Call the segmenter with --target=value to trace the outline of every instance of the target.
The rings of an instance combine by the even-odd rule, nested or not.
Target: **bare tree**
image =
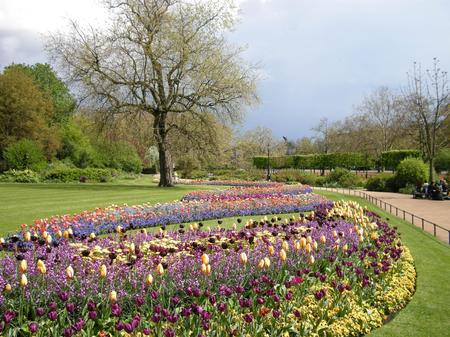
[[[231,0],[198,1],[182,0],[105,0],[104,4],[110,13],[110,22],[106,29],[83,28],[73,21],[68,34],[59,33],[51,36],[47,45],[50,55],[65,71],[72,83],[77,84],[87,102],[108,113],[103,116],[107,119],[117,114],[129,114],[133,116],[148,115],[152,117],[151,127],[158,148],[161,177],[159,186],[172,186],[173,166],[169,141],[169,136],[173,130],[187,133],[189,129],[177,123],[182,115],[191,115],[191,120],[206,123],[205,114],[212,113],[234,123],[242,117],[242,106],[255,102],[256,72],[254,67],[245,63],[240,57],[242,50],[227,42],[223,34],[234,25],[234,8]]]
[[[405,99],[410,109],[413,119],[416,123],[423,148],[425,158],[429,165],[429,182],[431,183],[433,179],[433,163],[437,150],[443,145],[439,140],[438,135],[445,122],[449,117],[450,109],[449,110],[450,94],[448,83],[447,72],[441,70],[439,66],[439,61],[434,57],[432,69],[428,70],[424,73],[418,64],[414,62],[413,73],[408,75],[409,79],[409,84],[405,94]]]
[[[380,87],[374,91],[371,95],[365,97],[358,109],[362,114],[362,120],[365,130],[370,129],[373,148],[376,149],[377,155],[384,151],[392,150],[396,142],[406,130],[402,127],[405,121],[405,113],[402,107],[401,98],[386,87]]]

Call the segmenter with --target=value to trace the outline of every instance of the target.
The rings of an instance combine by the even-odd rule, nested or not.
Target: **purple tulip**
[[[51,321],[55,321],[57,319],[58,315],[56,311],[51,311],[48,313],[48,317]]]
[[[28,326],[30,332],[32,333],[36,333],[38,329],[38,324],[34,322],[31,322]]]
[[[36,315],[39,317],[41,317],[45,315],[45,309],[41,307],[40,307],[36,309]]]
[[[89,311],[88,317],[90,318],[88,319],[95,320],[97,319],[97,312],[95,311]]]

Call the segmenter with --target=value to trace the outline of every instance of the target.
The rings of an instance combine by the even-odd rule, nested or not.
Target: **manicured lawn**
[[[389,323],[370,334],[371,337],[412,336],[423,337],[450,336],[450,246],[435,239],[430,235],[411,225],[385,212],[360,198],[347,196],[335,193],[318,191],[317,193],[325,196],[333,200],[354,200],[383,216],[389,218],[389,223],[393,226],[398,226],[404,244],[408,246],[415,260],[417,275],[417,290],[411,302]]]
[[[411,302],[389,323],[369,335],[374,337],[407,336],[425,337],[430,336],[450,336],[450,247],[446,244],[436,240],[429,235],[399,219],[386,213],[362,199],[357,197],[346,196],[331,192],[317,192],[333,200],[345,199],[350,200],[355,200],[373,210],[384,217],[388,217],[390,225],[398,227],[404,242],[410,249],[415,259],[418,276],[417,283],[417,290]],[[16,231],[21,223],[30,223],[33,219],[52,215],[79,212],[83,210],[106,206],[113,203],[139,204],[145,202],[163,202],[177,200],[183,195],[191,190],[209,187],[201,186],[179,186],[169,189],[161,189],[154,185],[146,185],[80,184],[0,184],[0,234]],[[235,222],[236,218],[224,219],[222,226],[228,226]],[[217,225],[217,220],[204,221],[206,226],[213,226]],[[252,216],[254,220],[259,220],[263,216]]]
[[[179,200],[181,196],[192,190],[210,188],[205,186],[191,186],[181,185],[168,189],[162,189],[153,184],[148,183],[139,185],[133,182],[129,185],[105,184],[0,184],[0,235],[17,231],[21,223],[30,223],[37,218],[47,217],[52,215],[73,213],[114,204],[140,204],[146,202],[152,203]]]

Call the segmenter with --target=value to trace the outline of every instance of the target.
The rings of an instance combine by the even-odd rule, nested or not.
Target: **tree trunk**
[[[153,129],[155,138],[157,142],[159,155],[160,178],[159,187],[173,187],[173,166],[169,149],[168,144],[166,125],[166,113],[158,113],[154,115],[154,122]]]
[[[433,158],[430,158],[429,161],[429,178],[428,176],[429,183],[430,185],[433,181],[433,169],[434,171],[433,164]]]

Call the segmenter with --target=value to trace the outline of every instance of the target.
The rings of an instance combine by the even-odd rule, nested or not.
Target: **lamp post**
[[[271,180],[270,165],[270,143],[267,143],[267,181],[270,181]]]

